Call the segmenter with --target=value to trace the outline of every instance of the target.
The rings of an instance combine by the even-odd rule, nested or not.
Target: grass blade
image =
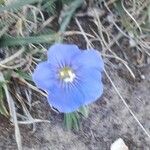
[[[14,102],[9,92],[6,84],[3,84],[3,86],[6,96],[7,102],[9,107],[10,115],[14,125],[15,129],[15,134],[17,145],[19,150],[22,150],[22,145],[20,132],[18,124],[17,116]],[[5,82],[4,76],[3,75],[1,71],[0,74],[0,80],[1,82]]]
[[[53,34],[47,35],[34,36],[26,37],[4,37],[0,38],[0,47],[11,46],[21,45],[25,45],[33,43],[35,44],[44,43],[49,43],[53,42],[58,38],[59,34],[57,33]]]
[[[60,29],[60,30],[58,31],[63,32],[66,30],[67,26],[69,23],[73,15],[77,8],[78,8],[83,4],[84,0],[75,0],[69,5],[68,9],[63,12],[63,17],[61,22]]]
[[[3,95],[3,86],[2,88],[3,84],[6,84],[4,83],[0,83],[0,113],[3,115],[7,117],[9,115],[4,103],[3,98],[4,98]]]

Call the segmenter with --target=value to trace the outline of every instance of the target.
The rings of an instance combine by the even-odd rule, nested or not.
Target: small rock
[[[141,79],[144,80],[145,80],[145,76],[143,75],[141,75]]]
[[[124,143],[123,139],[120,138],[116,140],[111,146],[110,150],[129,150],[125,143]]]

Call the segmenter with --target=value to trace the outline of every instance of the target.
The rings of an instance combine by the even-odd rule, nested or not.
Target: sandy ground
[[[109,150],[111,143],[115,141],[119,137],[123,138],[125,142],[129,147],[130,150],[150,150],[150,140],[142,130],[127,109],[108,80],[104,74],[104,84],[105,88],[103,96],[98,100],[94,103],[90,105],[90,116],[86,119],[81,121],[81,129],[78,131],[66,131],[63,126],[62,121],[63,123],[62,115],[51,111],[46,100],[36,96],[34,96],[34,101],[40,102],[33,107],[31,112],[34,117],[43,119],[47,119],[51,121],[51,123],[38,123],[34,132],[32,130],[32,126],[26,126],[24,125],[20,126],[22,137],[23,146],[23,150],[84,150]],[[131,81],[129,83],[127,76],[123,76],[116,70],[112,68],[108,72],[121,94],[140,121],[146,129],[150,134],[150,92],[150,67],[146,67],[141,69],[142,74],[145,76],[145,80]],[[17,149],[15,139],[13,126],[5,118],[1,117],[0,120],[1,124],[0,129],[0,149],[9,150],[13,150]]]

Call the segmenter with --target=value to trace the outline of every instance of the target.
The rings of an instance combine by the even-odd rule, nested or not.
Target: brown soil
[[[109,150],[111,143],[120,137],[124,139],[129,148],[133,150],[150,150],[150,142],[148,138],[131,115],[118,96],[116,92],[107,79],[104,76],[104,82],[105,88],[103,96],[93,104],[90,107],[90,114],[88,118],[81,121],[81,127],[80,131],[66,131],[63,126],[62,121],[63,123],[62,115],[51,111],[46,100],[42,98],[35,96],[34,97],[39,103],[32,108],[32,113],[35,117],[43,119],[47,119],[51,121],[51,123],[38,123],[36,126],[36,131],[32,133],[32,126],[20,126],[22,136],[23,144],[23,149],[26,150],[32,149],[41,150]],[[109,73],[111,77],[121,94],[125,99],[128,103],[130,107],[139,119],[145,128],[150,132],[150,100],[150,93],[149,95],[150,87],[150,67],[146,67],[141,70],[145,78],[139,82],[129,83],[123,78],[118,75],[117,70],[113,69],[109,69]],[[2,117],[0,119],[1,124],[0,129],[0,149],[11,150],[17,149],[15,140],[14,131],[13,127],[8,120]]]

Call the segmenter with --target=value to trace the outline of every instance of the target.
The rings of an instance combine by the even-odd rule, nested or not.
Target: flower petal
[[[75,58],[73,61],[75,65],[74,67],[76,68],[77,67],[79,68],[83,66],[86,68],[95,68],[101,71],[105,70],[104,69],[104,63],[101,56],[100,52],[96,51],[98,50],[90,49],[92,50],[86,50],[82,51],[82,53],[76,57]]]
[[[61,112],[67,113],[75,111],[81,106],[84,104],[84,99],[82,98],[84,98],[81,92],[78,88],[73,85],[69,86],[67,87],[69,88],[62,88],[57,86],[52,88],[48,96],[48,100],[51,105],[56,108]]]
[[[55,44],[49,48],[48,53],[48,62],[53,65],[60,67],[61,66],[70,65],[73,58],[77,55],[81,53],[80,49],[75,45],[63,44]]]
[[[84,95],[84,105],[90,104],[91,103],[95,101],[102,95],[103,91],[103,85],[101,80],[102,76],[101,78],[101,72],[96,69],[87,69],[83,68],[85,69],[80,68],[80,71],[76,74],[78,74],[78,80],[77,78],[78,88],[83,91],[82,92]]]
[[[33,80],[37,86],[37,87],[43,89],[41,90],[46,90],[46,91],[50,89],[53,85],[55,80],[53,79],[54,77],[53,73],[54,75],[54,73],[52,69],[53,69],[49,63],[47,62],[43,62],[39,64],[38,64],[35,70],[34,71],[33,75],[32,76]]]
[[[91,103],[95,101],[102,95],[103,91],[103,85],[101,81],[101,72],[95,69],[90,70],[90,69],[83,70],[81,71],[78,72],[78,77],[76,81],[67,87],[67,85],[62,87],[62,86],[57,85],[50,89],[52,90],[49,92],[48,100],[51,105],[56,108],[61,112],[69,113],[70,112],[76,111],[79,107],[90,104]]]

